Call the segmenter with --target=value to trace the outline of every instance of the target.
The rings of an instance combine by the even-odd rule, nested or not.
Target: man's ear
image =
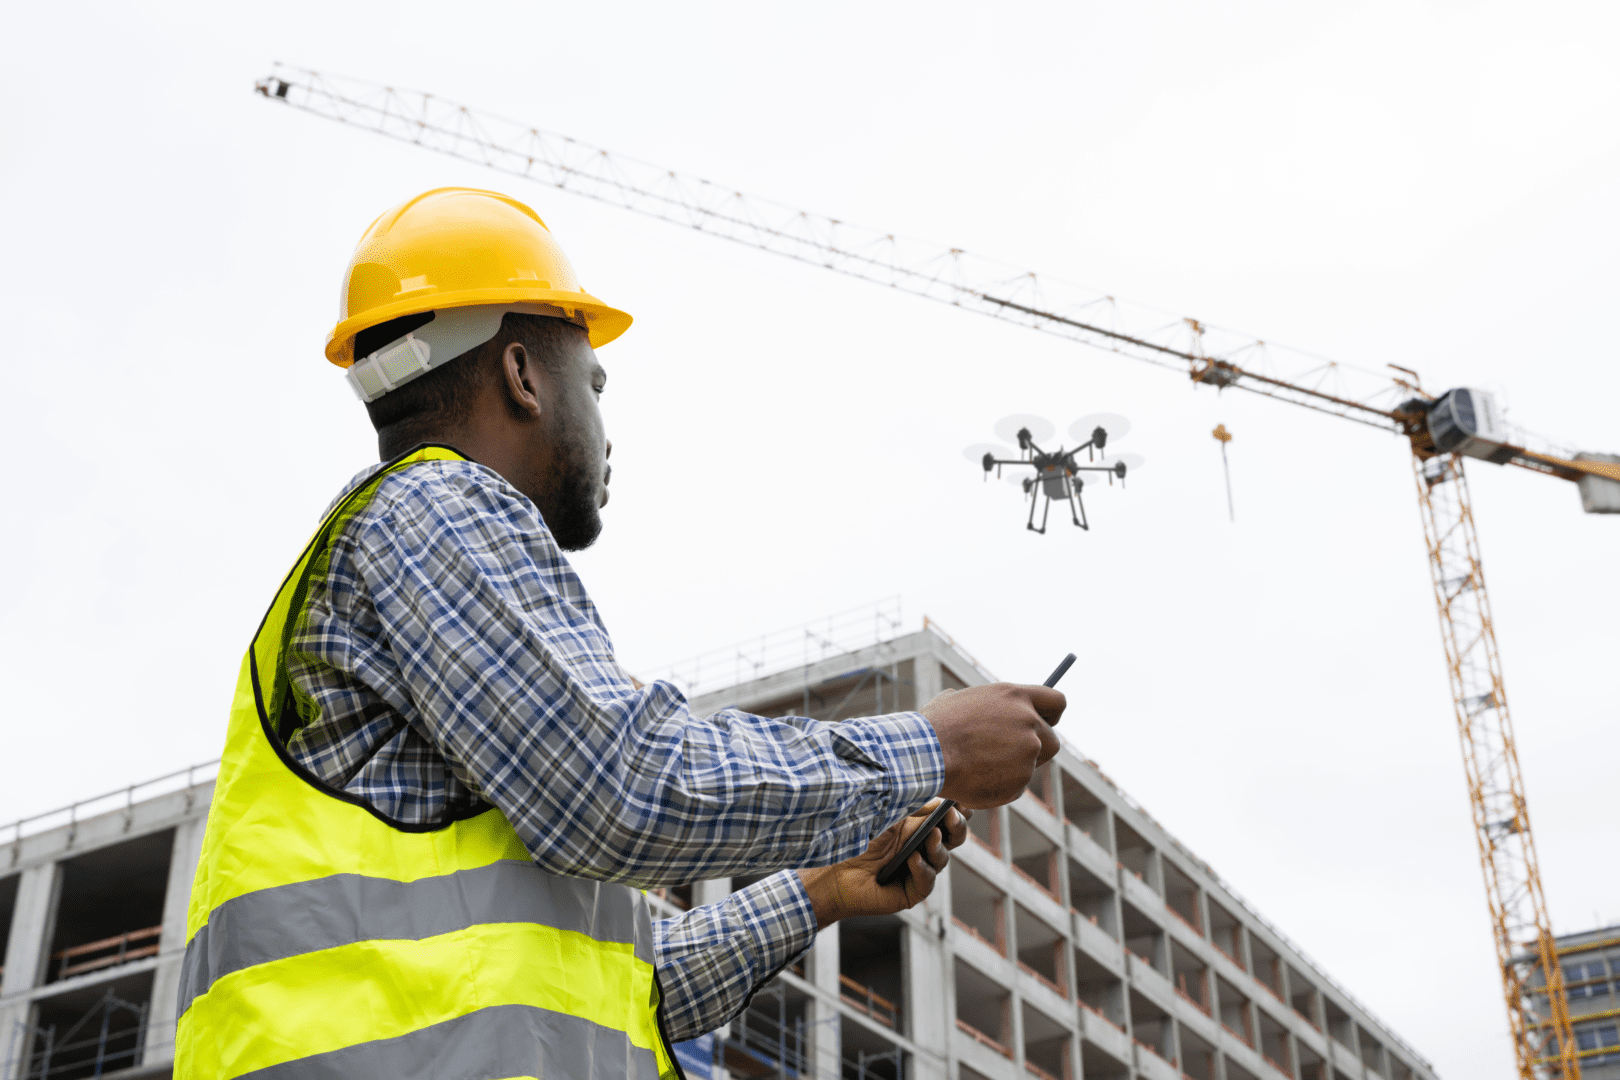
[[[516,341],[506,345],[501,355],[501,365],[507,397],[514,411],[521,416],[532,419],[541,416],[542,408],[539,387],[540,371],[535,359],[529,356],[524,346]]]

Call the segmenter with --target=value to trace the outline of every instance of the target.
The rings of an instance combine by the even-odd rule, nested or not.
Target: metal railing
[[[211,781],[217,776],[220,759],[214,759],[99,795],[79,800],[62,807],[18,819],[0,827],[0,837],[9,832],[12,849],[10,859],[12,866],[17,863],[20,853],[21,842],[24,838],[65,826],[69,828],[68,842],[70,846],[76,838],[78,824],[83,820],[120,809],[126,814],[125,830],[131,826],[138,793],[142,801],[165,794],[184,791],[191,795],[198,785]]]
[[[160,952],[161,926],[154,926],[117,935],[100,940],[63,949],[53,954],[52,959],[57,965],[54,981],[156,955]],[[144,941],[151,943],[143,945],[135,944]]]
[[[971,1038],[977,1043],[1010,1060],[1014,1057],[1011,1049],[974,1026],[958,1017],[955,1022],[958,1029]]]
[[[1081,1000],[1076,1003],[1080,1009],[1095,1016],[1104,1023],[1115,1029],[1122,1035],[1126,1035],[1126,1030],[1121,1024],[1117,1023],[1100,1008]]]
[[[653,677],[673,683],[690,697],[798,668],[881,644],[901,635],[903,624],[901,598],[897,595],[837,613],[788,629],[770,632],[734,644],[710,650],[680,662],[652,671]]]
[[[1004,942],[993,941],[986,937],[975,927],[959,917],[952,915],[952,922],[956,928],[983,943],[1001,955],[1006,956],[1006,947]]]
[[[840,1000],[889,1028],[898,1030],[899,1012],[897,1005],[875,992],[872,988],[840,973]]]
[[[923,629],[931,631],[943,640],[962,656],[989,682],[993,683],[1001,681],[983,665],[935,620],[925,614],[923,618]]]
[[[1043,974],[1020,959],[1016,965],[1018,969],[1028,975],[1060,997],[1067,998],[1066,988]]]

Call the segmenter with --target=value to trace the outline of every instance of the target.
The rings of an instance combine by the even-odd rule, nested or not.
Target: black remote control
[[[878,873],[876,880],[880,886],[887,886],[908,878],[910,873],[907,863],[911,855],[922,847],[933,830],[939,827],[947,815],[956,805],[952,800],[943,800],[940,804],[908,838],[899,851]],[[1069,652],[1043,684],[1049,688],[1054,687],[1076,660],[1075,654]]]

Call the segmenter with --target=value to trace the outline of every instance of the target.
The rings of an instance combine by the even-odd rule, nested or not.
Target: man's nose
[[[606,448],[605,453],[605,458],[611,458],[612,444],[611,440],[606,440],[605,444]]]

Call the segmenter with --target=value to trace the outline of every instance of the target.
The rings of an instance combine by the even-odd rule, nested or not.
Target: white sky
[[[36,4],[9,8],[0,61],[5,113],[1,276],[12,480],[0,550],[14,572],[0,598],[0,671],[7,693],[0,821],[216,756],[241,649],[320,509],[375,450],[362,410],[320,352],[351,246],[376,213],[443,183],[502,187],[537,207],[596,294],[636,315],[635,328],[604,351],[615,476],[604,541],[577,560],[632,671],[898,592],[913,622],[930,613],[1003,678],[1039,679],[1066,649],[1079,650],[1064,733],[1452,1079],[1513,1075],[1405,446],[1396,438],[1261,398],[1194,390],[1176,375],[497,176],[264,102],[250,88],[275,59],[423,89],[810,210],[958,246],[1352,363],[1416,367],[1431,387],[1493,387],[1519,423],[1590,450],[1620,451],[1615,315],[1619,79],[1613,6],[1548,3],[820,5],[344,5],[286,2],[260,5]],[[1470,472],[1547,890],[1559,930],[1620,920],[1614,833],[1616,520],[1582,515],[1573,484],[1482,464]],[[980,480],[958,452],[1015,410],[1068,420],[1100,409],[1128,414],[1147,466],[1129,485],[1088,498],[1094,530],[1026,534],[1017,491]],[[1227,523],[1215,423],[1229,427],[1238,523]]]

